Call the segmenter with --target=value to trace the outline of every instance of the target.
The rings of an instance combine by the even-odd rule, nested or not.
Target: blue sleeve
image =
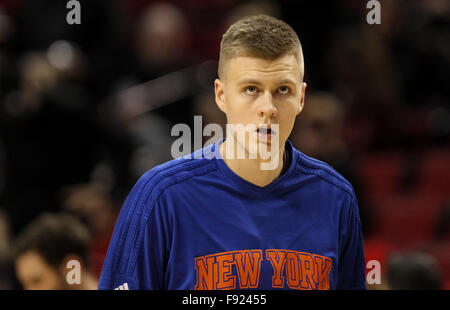
[[[341,290],[366,290],[365,277],[365,263],[363,243],[363,239],[357,201],[353,195],[352,201],[348,210],[345,222],[343,226],[344,228],[341,234],[341,242],[339,258],[339,264],[338,281],[336,289]]]
[[[152,173],[146,173],[136,184],[127,197],[120,211],[109,245],[99,282],[98,288],[106,290],[117,289],[128,289],[132,290],[141,289],[163,289],[165,264],[169,248],[168,244],[169,224],[165,209],[160,206],[158,202],[159,192],[152,183]]]

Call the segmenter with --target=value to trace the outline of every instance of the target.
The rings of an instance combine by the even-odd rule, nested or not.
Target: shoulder
[[[138,181],[135,187],[138,187],[140,195],[148,196],[150,195],[156,198],[164,191],[168,188],[174,185],[188,182],[191,178],[203,176],[218,169],[211,157],[208,157],[209,152],[208,147],[183,157],[177,158],[156,166],[143,174]]]
[[[143,174],[129,193],[122,206],[118,217],[108,252],[114,253],[108,261],[106,268],[125,275],[133,274],[143,241],[145,232],[148,227],[150,217],[154,216],[158,219],[152,229],[159,229],[165,220],[164,208],[156,207],[159,205],[158,201],[162,193],[175,184],[182,184],[191,178],[207,174],[216,169],[214,161],[204,157],[198,158],[191,156],[172,160],[160,165],[156,166]],[[155,238],[162,237],[156,233]]]
[[[294,148],[294,151],[297,155],[296,170],[301,173],[314,176],[318,180],[326,185],[330,189],[336,189],[344,194],[348,194],[352,200],[356,198],[353,186],[338,172],[328,164],[324,162],[306,155]]]

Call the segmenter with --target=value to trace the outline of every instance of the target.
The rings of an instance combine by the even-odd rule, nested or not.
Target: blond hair
[[[224,78],[224,68],[228,60],[234,57],[241,56],[247,56],[260,58],[270,60],[274,60],[282,56],[291,54],[296,57],[300,67],[301,79],[303,80],[304,67],[302,47],[299,39],[296,33],[291,26],[280,20],[266,15],[256,15],[244,18],[231,25],[222,38],[220,46],[220,50],[218,70],[219,78]]]

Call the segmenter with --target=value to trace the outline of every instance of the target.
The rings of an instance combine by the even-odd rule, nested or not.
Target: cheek
[[[296,112],[297,110],[294,104],[291,105],[285,106],[279,109],[279,120],[282,133],[287,137],[293,129],[295,121],[297,115]]]
[[[227,108],[227,117],[230,119],[245,119],[250,114],[252,105],[250,100],[249,99],[242,96],[237,95],[233,95],[228,97],[226,102]]]
[[[278,108],[278,113],[281,118],[288,120],[294,120],[297,115],[298,109],[298,104],[295,103],[295,100],[289,100],[288,102],[284,102],[279,104],[277,108]]]
[[[42,280],[43,279],[42,283],[43,289],[52,290],[57,289],[61,289],[63,284],[62,280],[62,276],[59,274],[54,270],[48,270],[43,276]]]

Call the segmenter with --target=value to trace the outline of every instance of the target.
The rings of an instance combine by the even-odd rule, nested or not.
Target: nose
[[[265,94],[259,98],[260,100],[258,107],[258,116],[266,118],[273,118],[277,115],[277,111],[276,106],[275,106],[273,101],[274,99],[271,93],[269,92],[265,92]]]

